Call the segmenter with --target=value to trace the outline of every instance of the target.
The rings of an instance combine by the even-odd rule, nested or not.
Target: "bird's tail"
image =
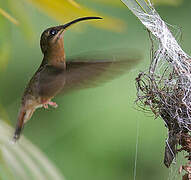
[[[19,111],[17,123],[15,131],[13,138],[13,141],[16,142],[20,137],[20,135],[25,123],[30,119],[35,109],[26,109],[22,107],[21,107],[20,111]]]

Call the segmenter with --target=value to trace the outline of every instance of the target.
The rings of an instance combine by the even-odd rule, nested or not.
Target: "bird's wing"
[[[47,97],[52,97],[59,93],[63,88],[65,83],[65,80],[64,69],[58,68],[51,65],[47,65],[37,74],[38,78],[37,85],[36,85],[38,90],[38,94],[42,97],[49,98]]]
[[[89,60],[80,58],[77,60],[72,59],[71,61],[67,61],[65,74],[66,80],[64,87],[62,91],[63,93],[70,92],[74,90],[82,89],[86,88],[90,88],[98,86],[119,76],[126,73],[130,69],[139,62],[139,59],[129,59],[126,57],[121,58],[121,57],[118,59],[103,59],[98,60],[94,58],[91,60],[90,58]]]
[[[67,60],[66,64],[66,68],[65,70],[49,65],[47,65],[39,72],[37,84],[38,94],[43,97],[52,97],[59,93],[59,94],[63,94],[77,90],[87,88],[91,88],[99,86],[106,82],[107,82],[125,73],[140,61],[140,58],[130,58],[129,60],[126,54],[115,55],[111,55],[107,56],[102,54],[97,54],[93,56],[92,55],[88,56],[78,57]]]

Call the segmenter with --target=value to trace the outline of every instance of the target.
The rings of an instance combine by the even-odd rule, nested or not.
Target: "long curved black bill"
[[[60,26],[61,29],[66,29],[70,26],[78,22],[87,20],[98,19],[103,19],[100,17],[81,17],[83,18],[79,18],[72,21],[66,24]]]

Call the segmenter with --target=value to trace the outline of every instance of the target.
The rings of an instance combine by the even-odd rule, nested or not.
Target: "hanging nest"
[[[191,130],[191,58],[181,48],[176,40],[177,36],[177,32],[173,34],[170,29],[172,26],[166,24],[154,8],[152,2],[149,0],[122,0],[125,5],[133,12],[153,36],[152,41],[152,50],[150,67],[148,72],[141,72],[136,79],[137,95],[137,103],[142,109],[146,110],[150,109],[154,113],[156,117],[160,116],[163,120],[168,130],[168,137],[166,141],[164,164],[169,167],[175,158],[177,153],[184,150],[189,154],[185,157],[188,159],[188,164],[182,167],[187,173],[183,178],[184,180],[191,179],[191,134],[190,136]],[[178,149],[178,144],[181,147]]]
[[[169,168],[171,164],[175,158],[177,153],[184,150],[189,154],[185,157],[188,159],[188,165],[180,167],[188,172],[183,178],[191,179],[191,138],[190,134],[191,130],[191,60],[184,56],[180,56],[180,62],[183,62],[183,64],[178,64],[185,67],[181,69],[178,68],[176,63],[172,64],[173,60],[166,55],[166,51],[162,51],[159,47],[155,52],[153,43],[152,45],[152,54],[150,67],[148,72],[143,72],[139,73],[136,79],[137,97],[136,104],[137,102],[138,106],[144,110],[148,110],[148,108],[153,112],[156,117],[161,117],[163,120],[168,131],[168,137],[166,141],[164,161],[165,166]],[[178,150],[178,145],[181,147]]]

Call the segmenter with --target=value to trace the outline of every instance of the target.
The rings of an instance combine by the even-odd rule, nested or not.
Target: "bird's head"
[[[53,27],[51,27],[47,29],[42,33],[40,43],[41,49],[43,54],[49,53],[50,51],[54,51],[56,54],[56,51],[61,50],[63,50],[64,47],[63,42],[63,35],[65,30],[72,25],[78,22],[87,20],[96,19],[103,19],[99,17],[83,17],[74,20],[66,24]]]

